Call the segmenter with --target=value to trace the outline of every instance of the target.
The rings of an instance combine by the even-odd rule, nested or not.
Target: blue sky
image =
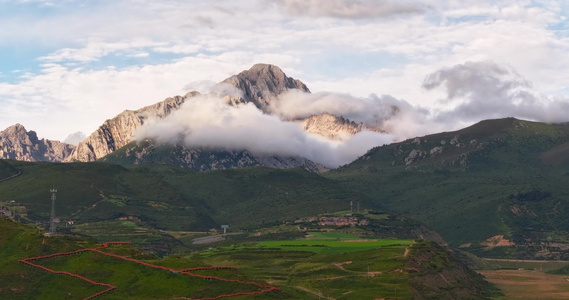
[[[464,1],[414,0],[282,0],[162,1],[140,0],[91,1],[86,0],[0,0],[0,106],[0,130],[19,122],[43,138],[63,140],[69,134],[80,131],[88,135],[106,120],[126,109],[136,109],[185,92],[187,86],[203,81],[218,82],[259,62],[278,64],[288,75],[304,81],[313,92],[331,91],[366,97],[371,94],[391,96],[427,113],[431,120],[451,120],[435,129],[453,129],[488,117],[513,116],[541,121],[569,121],[551,109],[565,107],[569,101],[569,46],[568,5],[563,1],[468,0]],[[492,90],[510,81],[531,83],[517,86],[532,97],[521,99],[515,91],[495,91],[500,96],[491,101],[503,103],[500,111],[476,96],[481,89]],[[424,80],[429,74],[454,74],[432,84],[433,88],[425,88]],[[458,98],[451,98],[449,93],[458,86],[469,91]],[[465,115],[460,108],[470,108],[474,115]]]

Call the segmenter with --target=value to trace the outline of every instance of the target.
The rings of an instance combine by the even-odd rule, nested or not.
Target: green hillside
[[[237,269],[223,270],[213,269],[202,261],[193,261],[180,257],[170,257],[166,259],[158,259],[126,244],[109,245],[105,247],[80,239],[60,236],[50,237],[43,236],[34,228],[10,221],[0,219],[0,265],[0,291],[3,299],[83,299],[105,291],[110,287],[115,287],[97,298],[101,299],[174,299],[186,296],[196,299],[209,298],[236,293],[256,293],[268,289],[269,285],[252,281],[249,277]],[[257,294],[257,299],[294,298],[299,295],[285,293],[277,289]],[[51,255],[55,256],[29,260],[32,265],[20,262],[20,260]],[[183,271],[192,268],[203,268],[197,275],[191,271]],[[53,273],[65,271],[67,275]],[[68,253],[63,256],[58,253]],[[91,282],[101,283],[96,285]]]
[[[569,223],[564,219],[569,209],[569,192],[566,187],[569,179],[569,152],[565,146],[569,139],[569,126],[537,123],[508,118],[484,121],[459,131],[436,134],[372,149],[368,153],[349,165],[325,174],[327,178],[341,181],[347,186],[361,192],[374,201],[374,205],[412,217],[424,222],[438,232],[452,245],[485,256],[511,256],[531,258],[569,258],[566,246],[569,242]],[[501,235],[517,246],[508,246],[508,241],[501,241],[506,247],[494,247]]]
[[[333,181],[301,169],[279,170],[258,167],[254,168],[200,173],[177,167],[161,165],[121,166],[102,163],[71,163],[67,164],[2,161],[6,165],[18,171],[21,175],[0,183],[0,202],[16,201],[11,206],[24,207],[27,215],[21,221],[39,222],[47,226],[50,217],[51,203],[50,189],[55,186],[58,190],[55,208],[57,217],[62,221],[58,225],[59,231],[66,232],[80,228],[80,224],[95,224],[121,219],[126,219],[137,222],[145,230],[151,230],[139,242],[149,244],[150,249],[156,244],[170,244],[170,248],[177,244],[158,230],[181,231],[207,231],[211,228],[219,228],[223,224],[230,225],[232,230],[245,230],[323,213],[348,209],[350,201],[358,201],[368,207],[371,202],[363,196],[337,184]],[[109,231],[108,238],[121,232],[110,224],[98,227],[105,231]],[[85,230],[77,232],[85,234]]]
[[[18,175],[19,173],[17,169],[7,162],[3,160],[0,160],[0,182],[3,181],[7,180],[13,177]]]
[[[14,222],[0,219],[0,290],[3,299],[76,299],[83,298],[103,290],[103,288],[86,284],[79,280],[63,276],[52,276],[44,272],[24,265],[17,261],[24,258],[74,250],[83,247],[95,246],[95,244],[82,240],[78,240],[67,237],[63,237],[56,239],[49,239],[41,236],[37,229]]]
[[[498,293],[482,277],[466,267],[453,252],[430,242],[406,240],[363,240],[354,235],[329,232],[313,232],[305,238],[258,243],[250,243],[210,249],[185,256],[173,255],[160,260],[127,244],[100,245],[77,238],[58,236],[45,237],[31,226],[0,219],[0,285],[0,292],[5,299],[83,299],[101,293],[96,299],[212,299],[226,295],[233,295],[228,299],[315,299],[319,298],[352,299],[394,298],[403,299],[441,299],[485,299]],[[434,285],[433,280],[442,277],[449,279]],[[66,275],[53,273],[65,271]]]

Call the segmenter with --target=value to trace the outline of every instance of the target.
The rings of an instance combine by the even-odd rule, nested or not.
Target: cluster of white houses
[[[369,220],[365,219],[360,219],[356,217],[346,216],[342,217],[332,216],[321,216],[323,217],[318,217],[302,218],[295,220],[295,223],[311,223],[315,222],[319,225],[326,226],[349,226],[353,227],[358,226],[364,226],[369,224]]]

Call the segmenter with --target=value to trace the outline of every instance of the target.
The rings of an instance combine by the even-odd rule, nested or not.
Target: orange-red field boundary
[[[42,256],[26,258],[19,260],[20,262],[43,270],[55,274],[61,274],[66,275],[80,279],[94,285],[104,286],[108,288],[100,292],[89,296],[82,300],[89,300],[109,292],[117,288],[117,287],[110,284],[97,282],[73,273],[62,271],[56,271],[41,265],[33,263],[32,261],[67,255],[72,255],[88,251],[95,252],[104,255],[132,262],[154,268],[209,280],[214,280],[238,283],[256,286],[260,288],[258,291],[248,292],[240,292],[227,294],[223,294],[218,296],[195,299],[196,300],[212,300],[236,296],[260,294],[276,290],[278,290],[278,288],[274,286],[239,280],[223,278],[214,276],[208,276],[192,273],[189,271],[220,269],[236,269],[232,266],[218,266],[191,268],[178,270],[161,266],[155,265],[134,259],[102,251],[101,249],[107,248],[111,245],[130,244],[130,242],[107,242],[100,247],[76,250],[76,251],[58,253]]]

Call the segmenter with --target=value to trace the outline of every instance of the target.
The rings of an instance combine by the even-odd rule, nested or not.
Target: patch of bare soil
[[[503,291],[506,299],[569,299],[569,276],[547,274],[540,271],[518,270],[497,270],[495,271],[481,271],[477,272],[485,276],[486,280],[496,285]]]
[[[344,271],[348,271],[347,272],[349,271],[347,270],[343,267],[343,265],[350,264],[353,262],[351,261],[347,261],[343,262],[333,263],[333,265],[339,268]]]
[[[487,240],[481,243],[482,245],[486,246],[486,249],[491,249],[496,247],[509,246],[514,246],[515,244],[509,240],[505,239],[503,235],[497,235],[487,239]]]
[[[369,271],[371,272],[366,272],[368,278],[369,277],[374,277],[382,274],[382,272],[378,271]]]

